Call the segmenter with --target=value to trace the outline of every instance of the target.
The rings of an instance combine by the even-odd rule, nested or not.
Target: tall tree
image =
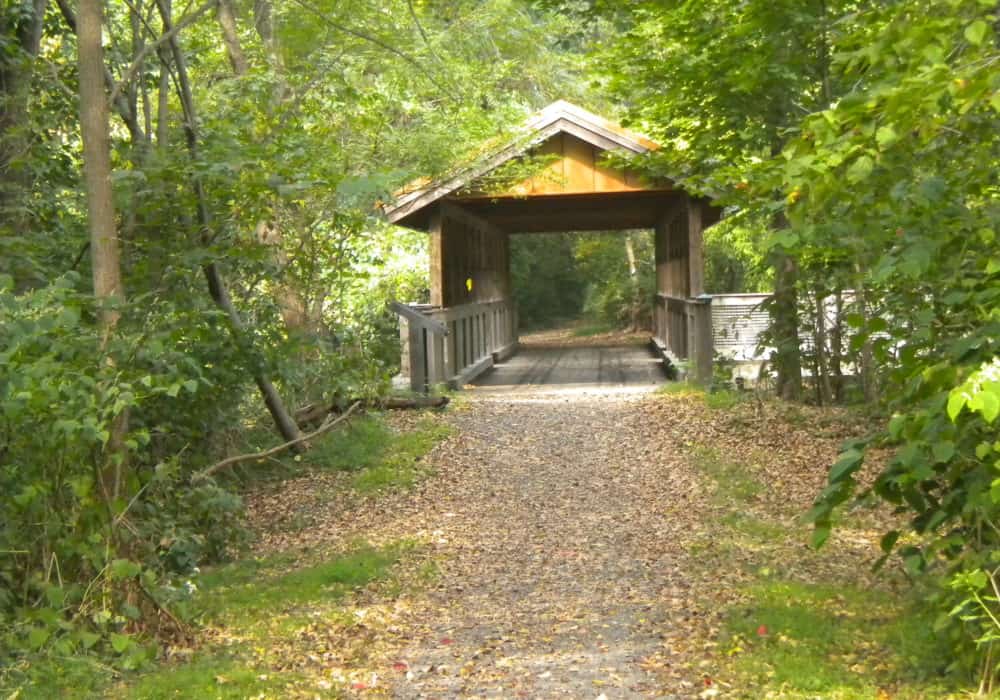
[[[102,41],[102,10],[100,0],[81,0],[77,22],[81,135],[83,143],[83,155],[94,294],[101,306],[99,311],[101,327],[106,342],[120,318],[120,306],[124,299],[120,259],[120,250],[111,177],[109,122],[104,72],[105,68]]]
[[[747,208],[768,207],[772,213],[772,228],[778,233],[768,259],[775,278],[775,300],[771,306],[776,365],[782,395],[794,399],[802,390],[797,317],[797,263],[788,247],[781,244],[781,231],[787,228],[784,195],[777,187],[765,192],[753,188],[757,167],[780,153],[790,132],[806,113],[828,106],[832,92],[829,65],[829,35],[835,13],[846,3],[838,0],[754,0],[736,3],[725,0],[709,0],[696,3],[641,2],[607,10],[628,31],[600,55],[612,88],[633,120],[660,139],[667,147],[648,158],[647,166],[651,173],[684,181],[687,187],[715,195],[728,195],[730,203]],[[731,196],[750,192],[753,198]]]

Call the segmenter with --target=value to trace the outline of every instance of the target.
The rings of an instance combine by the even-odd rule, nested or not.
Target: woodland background
[[[3,0],[0,22],[0,510],[0,662],[89,653],[125,670],[149,664],[188,592],[176,583],[197,567],[232,555],[243,536],[238,479],[192,477],[224,456],[299,435],[292,409],[313,402],[385,395],[398,363],[398,334],[388,300],[426,297],[425,240],[379,221],[375,205],[413,177],[438,175],[506,137],[533,111],[561,97],[617,119],[666,145],[632,166],[719,199],[728,217],[707,235],[710,291],[770,291],[776,394],[787,401],[857,402],[872,415],[870,437],[846,445],[811,515],[818,545],[856,491],[855,475],[872,447],[889,455],[866,498],[888,500],[906,516],[906,526],[885,534],[885,554],[899,555],[941,612],[940,633],[950,639],[954,671],[987,687],[998,677],[1000,462],[1000,258],[997,253],[1000,80],[997,5],[989,0],[773,0],[621,3],[598,0],[208,0]],[[651,287],[652,247],[648,234],[525,237],[514,251],[520,316],[528,327],[585,316],[606,326],[642,326]],[[842,301],[830,328],[815,310],[829,296]]]

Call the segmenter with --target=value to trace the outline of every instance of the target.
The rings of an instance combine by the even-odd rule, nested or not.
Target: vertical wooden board
[[[598,192],[608,192],[623,191],[633,189],[627,184],[625,171],[616,168],[612,168],[601,164],[600,161],[604,156],[604,151],[595,150],[594,183],[594,190]]]
[[[687,196],[687,218],[688,256],[689,282],[688,292],[691,297],[696,297],[704,293],[703,227],[701,203]]]
[[[563,153],[565,186],[562,191],[577,193],[595,191],[595,149],[589,144],[571,135],[563,135]]]
[[[668,247],[669,243],[668,238],[669,234],[668,221],[663,217],[657,224],[654,230],[654,241],[655,259],[656,279],[657,283],[656,290],[658,294],[666,294],[669,288],[668,269]]]
[[[534,155],[541,156],[556,155],[558,159],[530,180],[531,185],[530,190],[532,194],[542,194],[559,193],[564,191],[563,184],[565,176],[563,152],[563,133],[558,133],[543,143],[534,151]]]
[[[445,288],[443,258],[445,252],[442,228],[442,218],[439,205],[431,212],[429,228],[429,270],[430,304],[438,306],[445,306],[444,296]]]

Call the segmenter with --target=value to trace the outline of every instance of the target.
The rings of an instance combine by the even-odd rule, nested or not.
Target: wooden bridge
[[[668,180],[649,181],[629,169],[608,164],[608,156],[614,153],[641,155],[659,149],[658,144],[562,100],[551,105],[526,124],[518,138],[440,181],[421,183],[401,193],[384,211],[391,222],[430,234],[430,306],[395,306],[407,322],[407,359],[412,386],[418,390],[441,382],[461,386],[517,350],[518,331],[510,278],[510,236],[571,231],[605,231],[643,228],[654,229],[657,285],[653,343],[669,363],[687,362],[697,378],[711,377],[713,350],[711,299],[704,290],[703,230],[720,218],[720,209],[704,198],[694,197]],[[517,178],[517,166],[529,169],[531,176]]]

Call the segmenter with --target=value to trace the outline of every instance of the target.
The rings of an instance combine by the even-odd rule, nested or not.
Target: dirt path
[[[675,514],[690,508],[695,479],[681,463],[660,452],[641,406],[642,395],[619,394],[575,396],[571,402],[559,395],[507,397],[479,396],[454,419],[462,434],[447,455],[449,481],[424,526],[434,529],[444,560],[440,585],[408,618],[420,624],[396,656],[411,673],[394,681],[394,697],[661,697],[663,657],[673,638],[679,646],[695,633],[690,606],[677,603],[693,596],[685,570],[684,533],[691,521]]]
[[[254,518],[273,523],[290,502],[310,513],[307,540],[276,528],[261,540],[262,550],[342,550],[360,539],[376,544],[418,541],[419,562],[436,570],[429,583],[388,594],[380,589],[359,593],[357,624],[343,628],[330,643],[337,650],[322,670],[352,696],[410,698],[711,698],[722,688],[736,692],[726,680],[725,651],[718,648],[723,620],[745,604],[748,586],[765,577],[786,576],[805,583],[855,581],[877,552],[877,532],[847,531],[838,536],[841,555],[817,557],[795,523],[820,487],[848,427],[812,412],[787,416],[746,401],[728,411],[710,411],[702,399],[650,394],[662,378],[650,372],[649,356],[635,343],[623,348],[620,337],[587,352],[575,347],[595,341],[561,336],[542,340],[556,351],[547,358],[537,346],[524,353],[523,368],[485,381],[442,415],[456,432],[424,458],[435,473],[412,490],[352,499],[325,477],[311,476],[253,502]],[[595,376],[593,369],[611,364],[624,369]],[[565,381],[544,384],[544,375]]]

